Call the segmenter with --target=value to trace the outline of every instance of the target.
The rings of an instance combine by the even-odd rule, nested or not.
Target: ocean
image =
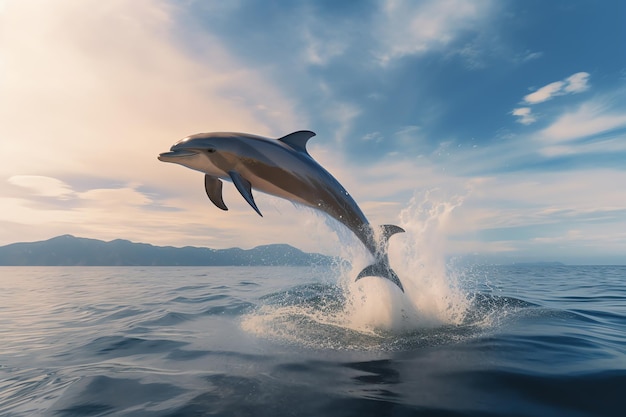
[[[623,416],[626,403],[626,266],[479,266],[450,268],[449,264],[443,273],[423,268],[410,277],[402,270],[406,294],[381,278],[365,278],[354,284],[345,267],[0,267],[0,416],[546,416]]]

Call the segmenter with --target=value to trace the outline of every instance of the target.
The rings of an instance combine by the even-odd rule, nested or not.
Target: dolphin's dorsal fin
[[[226,211],[228,209],[223,200],[222,195],[222,181],[215,177],[210,176],[205,174],[204,185],[205,183],[205,190],[210,200],[219,208]]]
[[[310,138],[316,135],[314,132],[310,131],[303,130],[301,131],[294,132],[283,137],[278,139],[280,141],[286,144],[298,152],[302,152],[309,155],[306,148],[306,144]]]
[[[251,188],[251,183],[240,175],[237,171],[229,171],[228,173],[230,177],[237,189],[254,210],[262,217],[263,217],[260,211],[256,205],[252,195]]]

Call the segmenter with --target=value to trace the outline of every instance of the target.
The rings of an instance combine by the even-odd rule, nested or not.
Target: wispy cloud
[[[23,177],[12,180],[16,188],[2,193],[0,205],[3,209],[0,218],[0,224],[6,227],[2,230],[10,230],[22,240],[29,241],[49,238],[54,233],[61,234],[65,233],[108,240],[122,237],[136,241],[168,245],[196,245],[220,248],[237,246],[250,247],[262,244],[277,243],[276,236],[282,236],[281,241],[309,250],[320,251],[321,247],[332,248],[337,239],[323,217],[317,215],[311,210],[297,210],[291,203],[258,193],[254,195],[265,216],[261,220],[250,208],[231,184],[225,184],[224,195],[230,211],[224,212],[214,207],[204,194],[200,174],[195,173],[192,193],[167,197],[163,192],[156,195],[140,190],[138,186],[131,184],[107,188],[96,188],[80,191],[74,189],[68,184],[55,178],[38,179],[35,188]],[[42,194],[40,190],[43,184],[61,185],[63,192]],[[302,234],[291,233],[295,229],[301,230]],[[0,244],[12,243],[13,239]],[[5,190],[0,183],[0,190]]]
[[[615,185],[626,181],[625,173],[614,170],[595,170],[562,172],[549,175],[543,172],[514,173],[482,177],[462,176],[446,170],[426,158],[419,163],[405,156],[387,157],[374,164],[359,167],[358,171],[340,154],[327,147],[316,145],[310,149],[315,158],[345,185],[374,224],[397,222],[401,211],[409,206],[413,195],[423,195],[417,202],[427,208],[434,204],[464,201],[450,215],[442,232],[453,238],[444,249],[451,253],[473,253],[523,252],[527,250],[528,239],[511,240],[517,233],[534,239],[532,252],[542,248],[546,256],[559,252],[550,246],[574,227],[589,236],[599,237],[586,239],[597,247],[603,244],[596,230],[598,223],[606,222],[614,227],[626,227],[626,221],[620,211],[626,206],[623,193],[614,192]],[[42,238],[35,224],[47,223],[46,229],[105,239],[121,237],[158,244],[195,245],[219,247],[237,246],[250,247],[260,244],[276,242],[276,236],[289,243],[307,250],[335,253],[341,242],[323,216],[315,215],[313,211],[294,208],[289,202],[258,193],[254,196],[265,217],[261,219],[256,216],[230,183],[224,186],[224,197],[230,209],[227,213],[214,208],[203,193],[200,174],[189,171],[190,192],[173,196],[149,194],[130,184],[114,188],[98,188],[79,192],[63,181],[52,178],[41,182],[60,185],[61,192],[46,197],[52,199],[70,198],[67,208],[53,210],[43,207],[29,196],[42,198],[34,189],[23,186],[24,194],[2,199],[3,215],[0,221],[23,225],[18,230],[26,240]],[[626,241],[611,242],[614,247],[626,247]],[[438,190],[439,200],[432,200],[434,194],[424,190]],[[577,253],[574,241],[568,252]],[[408,221],[420,222],[420,216]],[[291,233],[296,228],[303,233]]]
[[[284,134],[307,125],[295,112],[293,103],[269,80],[243,65],[209,34],[197,30],[190,36],[188,27],[179,23],[179,10],[169,2],[159,0],[111,1],[104,6],[90,2],[60,1],[9,2],[4,10],[2,59],[3,71],[2,103],[12,103],[0,112],[0,132],[6,157],[0,168],[0,228],[13,232],[2,236],[2,243],[10,243],[17,236],[25,240],[48,238],[54,233],[68,233],[97,238],[123,238],[165,244],[238,245],[238,227],[227,228],[238,220],[236,202],[218,227],[211,227],[212,218],[205,215],[210,207],[202,191],[202,179],[194,172],[161,163],[155,157],[187,134],[213,130],[240,130],[271,136]]]
[[[378,131],[374,131],[366,134],[360,139],[366,142],[373,142],[378,143],[383,141],[384,140],[384,136],[379,132]]]
[[[540,132],[540,138],[545,141],[551,143],[559,143],[568,142],[587,137],[591,137],[620,129],[626,128],[626,112],[610,108],[607,104],[597,100],[592,100],[581,105],[575,110],[564,114],[559,117],[551,124]]]
[[[191,133],[208,130],[228,130],[237,125],[241,130],[269,134],[282,134],[285,128],[295,130],[304,124],[294,113],[292,104],[273,84],[240,64],[217,42],[205,33],[194,33],[194,45],[184,45],[173,35],[178,11],[168,3],[160,0],[112,1],[105,7],[93,7],[93,3],[61,0],[56,2],[10,2],[3,25],[4,84],[3,99],[11,103],[1,114],[0,134],[8,140],[4,151],[14,155],[31,155],[27,158],[10,158],[0,168],[0,173],[9,176],[17,174],[67,173],[115,177],[125,182],[141,176],[148,181],[163,168],[154,158],[177,139]],[[68,26],[67,21],[82,22]]]
[[[585,72],[580,72],[572,75],[563,80],[550,83],[525,96],[523,101],[528,104],[538,104],[549,100],[557,96],[578,93],[585,91],[589,88],[588,79],[589,81],[590,74]]]
[[[332,59],[343,54],[348,46],[348,40],[336,33],[332,33],[327,26],[311,23],[312,28],[306,28],[303,36],[305,45],[304,52],[304,61],[314,65],[324,66]]]
[[[535,60],[541,58],[544,54],[541,52],[526,51],[524,54],[520,55],[520,58],[519,58],[521,62],[526,62]]]
[[[591,74],[584,72],[580,72],[575,74],[574,74],[566,79],[564,89],[563,89],[565,93],[579,93],[585,91],[589,88],[588,80]]]
[[[200,173],[156,161],[156,155],[185,135],[202,131],[238,130],[274,137],[307,127],[321,134],[310,145],[311,154],[345,185],[373,223],[393,223],[414,197],[434,188],[441,190],[443,202],[464,200],[450,215],[445,232],[455,237],[446,249],[453,252],[534,250],[550,254],[557,242],[565,242],[574,254],[576,242],[602,249],[625,248],[624,236],[610,230],[626,230],[623,193],[615,192],[615,184],[626,183],[618,158],[626,152],[623,96],[612,101],[602,95],[610,76],[600,62],[593,63],[598,79],[593,98],[578,93],[591,90],[589,72],[574,72],[561,62],[562,77],[502,84],[499,79],[521,75],[510,68],[528,65],[534,78],[557,67],[541,67],[554,56],[552,46],[535,53],[523,32],[536,30],[511,7],[495,1],[448,0],[355,2],[337,7],[331,3],[295,3],[271,10],[256,2],[174,2],[163,0],[89,2],[7,1],[3,18],[2,62],[4,78],[0,129],[5,157],[0,169],[0,226],[5,244],[16,239],[35,240],[65,233],[108,239],[121,237],[158,244],[248,247],[282,240],[308,250],[332,252],[338,239],[322,217],[273,197],[254,194],[265,217],[259,219],[230,183],[224,186],[224,198],[230,210],[222,213],[205,196]],[[517,95],[519,102],[503,115],[500,103]],[[534,83],[540,88],[506,92]],[[484,116],[498,113],[502,121]],[[255,30],[241,33],[242,25]],[[493,137],[496,130],[508,133]]]
[[[527,125],[534,123],[536,121],[536,117],[532,114],[532,111],[530,107],[520,107],[522,108],[517,108],[512,111],[513,115],[518,117],[517,123],[518,122],[522,124]]]
[[[589,80],[590,74],[586,72],[578,72],[562,80],[550,83],[525,96],[522,101],[523,107],[516,108],[510,113],[517,118],[516,122],[526,125],[534,124],[538,118],[532,111],[532,106],[548,101],[558,96],[580,93],[589,89]]]
[[[331,103],[330,104],[326,112],[326,116],[329,123],[332,123],[333,129],[335,132],[335,141],[339,143],[344,142],[347,138],[349,132],[356,117],[361,113],[361,109],[356,105],[344,102],[336,101]]]
[[[491,6],[490,1],[478,2],[463,0],[431,0],[420,2],[415,2],[399,0],[387,0],[384,5],[382,17],[378,29],[380,36],[381,47],[377,54],[381,63],[386,64],[395,59],[410,55],[420,54],[445,47],[458,37],[464,31],[474,27],[477,23],[486,17]]]
[[[46,176],[32,175],[15,175],[8,178],[8,183],[28,189],[34,193],[35,195],[47,197],[55,197],[62,200],[67,199],[74,195],[74,191],[69,186],[69,185],[58,179]]]

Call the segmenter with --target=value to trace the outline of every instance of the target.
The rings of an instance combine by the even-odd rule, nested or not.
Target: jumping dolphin
[[[394,234],[405,231],[401,228],[393,225],[381,225],[381,239],[377,241],[372,227],[356,203],[340,183],[307,153],[306,144],[315,133],[308,131],[297,131],[276,140],[243,133],[202,133],[189,136],[175,143],[169,152],[158,155],[160,161],[176,163],[204,173],[205,190],[210,200],[220,209],[228,210],[222,198],[222,179],[231,181],[244,198],[258,214],[262,215],[253,198],[252,188],[306,206],[323,211],[350,229],[375,258],[375,263],[363,269],[358,275],[356,280],[369,276],[380,276],[388,279],[404,290],[397,274],[390,268],[387,253],[388,239]]]

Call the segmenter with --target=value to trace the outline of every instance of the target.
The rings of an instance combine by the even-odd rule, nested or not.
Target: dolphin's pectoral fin
[[[262,217],[263,217],[254,200],[252,195],[251,188],[251,183],[235,171],[229,171],[228,173],[237,189],[254,210]]]
[[[403,293],[404,289],[400,280],[396,273],[392,270],[387,261],[388,260],[383,259],[373,264],[368,266],[361,271],[355,280],[356,281],[362,278],[367,277],[374,276],[386,278],[398,286]]]
[[[311,137],[315,136],[315,133],[310,131],[297,131],[278,139],[280,141],[288,145],[295,150],[309,155],[306,149],[306,145],[308,141]]]
[[[205,189],[207,195],[212,202],[219,208],[226,211],[228,209],[223,200],[222,195],[222,181],[215,177],[205,175],[205,181],[204,179]]]

